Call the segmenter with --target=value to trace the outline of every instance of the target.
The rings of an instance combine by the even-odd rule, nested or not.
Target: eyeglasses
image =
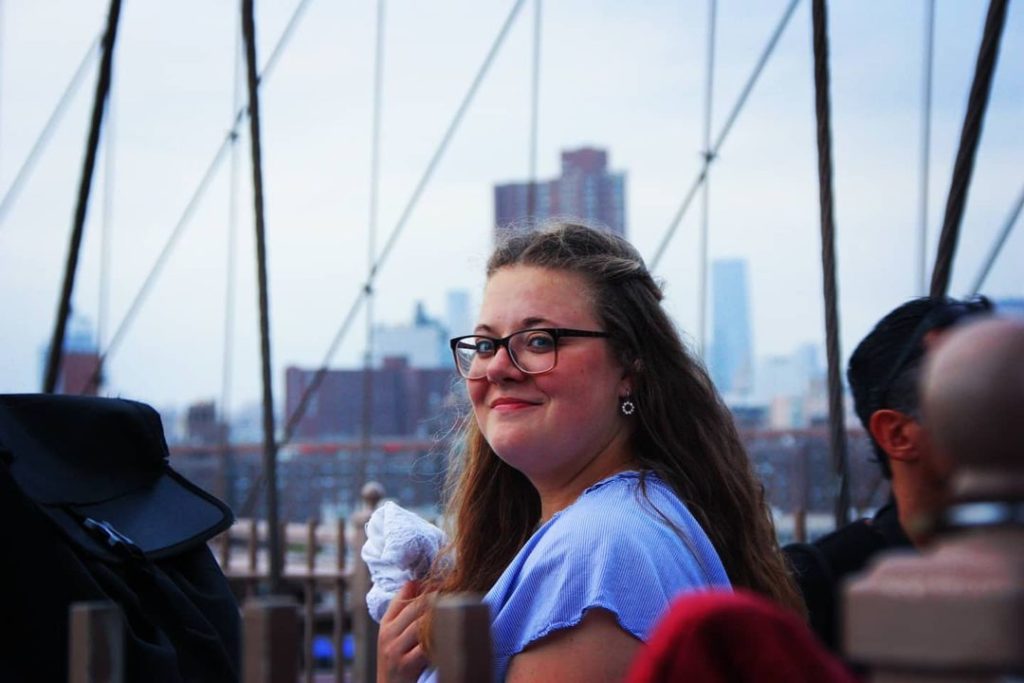
[[[517,331],[503,338],[496,338],[480,335],[461,336],[451,339],[450,344],[459,374],[464,378],[470,380],[482,379],[486,376],[489,365],[501,347],[505,347],[512,362],[519,370],[527,374],[542,374],[550,371],[556,366],[558,342],[561,338],[572,337],[606,338],[610,335],[604,332],[557,328],[531,328]]]
[[[877,396],[879,401],[884,400],[899,377],[923,352],[922,344],[927,334],[946,329],[966,318],[989,312],[993,309],[992,303],[986,296],[979,296],[967,301],[942,302],[924,316],[915,328],[884,382],[879,385]]]

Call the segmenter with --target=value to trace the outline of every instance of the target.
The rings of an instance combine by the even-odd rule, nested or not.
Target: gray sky
[[[261,95],[275,393],[281,399],[285,365],[318,366],[366,274],[375,3],[311,1]],[[100,239],[109,180],[110,301],[102,332],[105,345],[192,195],[231,123],[238,2],[125,2],[118,38],[108,151],[113,165],[99,161],[74,300],[77,311],[98,323]],[[560,150],[585,144],[606,147],[614,170],[626,172],[628,236],[651,257],[700,167],[706,41],[706,2],[545,2],[544,7],[538,163],[541,178],[557,174]],[[836,214],[843,357],[881,314],[918,292],[916,269],[924,2],[830,2]],[[712,169],[710,190],[710,257],[743,257],[749,261],[756,355],[778,354],[823,336],[809,1],[802,2]],[[393,323],[409,320],[416,298],[441,314],[447,289],[479,290],[491,234],[493,184],[527,176],[533,5],[528,1],[378,279],[377,320]],[[387,5],[378,246],[389,235],[513,3],[451,0],[430,3],[394,0]],[[225,162],[199,205],[141,313],[110,360],[108,392],[168,406],[221,395],[231,164]],[[96,80],[89,75],[0,229],[0,391],[38,391],[43,349],[52,332]],[[5,192],[88,46],[103,29],[107,2],[0,0],[0,194]],[[1016,2],[1010,10],[953,274],[951,294],[966,294],[1024,182],[1024,8]],[[933,258],[987,2],[937,2],[928,259]],[[259,360],[248,136],[238,146],[237,298],[230,401],[234,407],[259,399]],[[712,136],[718,132],[787,2],[719,2]],[[668,308],[684,332],[696,332],[698,204],[694,204],[658,267],[666,286]],[[1017,226],[984,289],[995,296],[1024,296],[1024,229]],[[296,5],[285,0],[257,3],[258,54],[265,61]],[[352,364],[362,352],[364,323],[357,322],[333,364]]]

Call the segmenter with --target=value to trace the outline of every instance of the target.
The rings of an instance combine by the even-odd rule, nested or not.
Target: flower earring
[[[631,397],[628,393],[626,396],[621,398],[620,409],[623,415],[627,416],[631,415],[635,412],[636,408],[635,403],[631,399]]]

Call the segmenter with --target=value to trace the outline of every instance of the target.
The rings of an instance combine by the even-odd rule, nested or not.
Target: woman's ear
[[[913,417],[899,411],[890,409],[883,409],[874,412],[869,419],[869,431],[875,440],[892,460],[907,462],[914,461],[919,458],[920,450],[919,446],[923,431],[921,427]]]

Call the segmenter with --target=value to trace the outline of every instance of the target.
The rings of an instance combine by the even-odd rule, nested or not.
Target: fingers
[[[429,601],[421,593],[421,585],[417,582],[411,581],[404,585],[392,601],[382,619],[378,639],[378,680],[394,681],[415,680],[424,669],[430,664],[419,641],[419,627],[420,619],[427,610]]]

